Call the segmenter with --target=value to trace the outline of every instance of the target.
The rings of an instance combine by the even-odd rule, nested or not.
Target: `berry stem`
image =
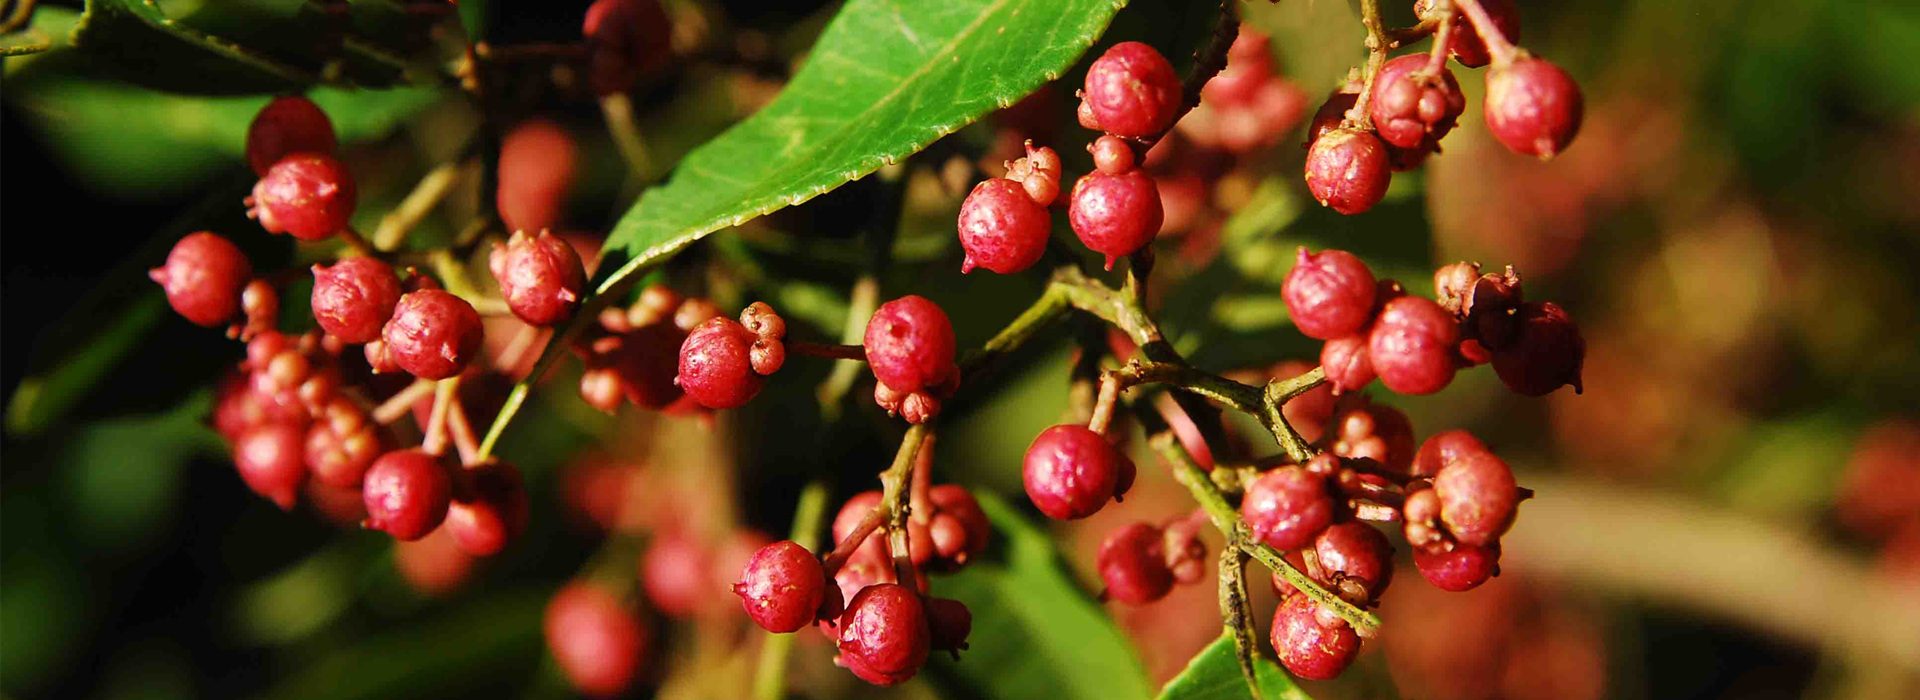
[[[457,400],[457,390],[459,379],[457,376],[438,381],[435,388],[434,401],[430,414],[421,449],[428,454],[436,456],[444,454],[448,436],[447,417],[450,405]]]
[[[1454,29],[1452,5],[1451,0],[1435,0],[1433,11],[1441,15],[1434,36],[1434,40],[1429,53],[1429,61],[1423,70],[1425,74],[1437,76],[1444,68],[1450,44],[1451,34]]]
[[[463,406],[459,400],[448,402],[447,424],[456,450],[460,457],[463,466],[472,467],[480,463],[476,438]]]
[[[1367,32],[1365,44],[1370,53],[1363,70],[1362,88],[1353,107],[1346,113],[1345,124],[1355,128],[1373,130],[1369,108],[1378,72],[1386,60],[1390,42],[1380,17],[1378,0],[1361,0],[1361,21]]]
[[[484,316],[509,314],[510,310],[502,299],[483,294],[473,285],[466,268],[457,261],[449,249],[442,248],[431,251],[428,255],[428,261],[436,276],[445,287],[446,291],[460,297],[473,306],[476,312]]]
[[[1467,17],[1485,44],[1496,68],[1510,65],[1520,52],[1504,34],[1477,0],[1453,0]]]
[[[408,413],[413,405],[423,398],[433,393],[436,384],[432,380],[416,379],[414,382],[377,406],[371,412],[371,417],[379,424],[390,425]]]
[[[356,230],[350,226],[346,226],[336,233],[341,239],[356,255],[368,257],[380,257],[379,252]]]
[[[823,558],[823,568],[828,576],[832,576],[875,529],[892,519],[905,517],[901,496],[910,478],[910,470],[917,464],[916,455],[931,430],[926,424],[911,426],[903,438],[893,463],[879,476],[883,486],[882,500],[847,536],[837,543],[833,551]]]
[[[1106,435],[1111,422],[1114,406],[1121,388],[1121,380],[1117,372],[1102,372],[1098,393],[1088,423],[1089,429],[1104,436]]]
[[[865,326],[879,304],[879,285],[873,273],[861,276],[854,284],[850,293],[848,313],[841,336],[841,344],[858,345],[863,342]],[[865,372],[858,363],[850,362],[836,362],[831,372],[816,390],[816,398],[827,422],[837,421],[841,414],[843,399]],[[790,340],[788,349],[794,348]]]
[[[1207,43],[1194,54],[1194,62],[1182,82],[1182,101],[1166,131],[1147,137],[1127,140],[1135,154],[1137,162],[1144,162],[1146,153],[1187,113],[1200,103],[1202,88],[1226,66],[1229,49],[1238,35],[1240,23],[1229,2],[1221,2],[1215,25]]]
[[[909,502],[909,515],[916,523],[925,524],[931,521],[933,513],[930,503],[931,471],[935,434],[929,433],[923,442],[916,457],[916,462],[911,479]]]
[[[424,176],[400,204],[383,217],[374,232],[373,245],[378,251],[387,252],[395,250],[404,240],[407,234],[431,213],[460,182],[462,172],[472,161],[459,160],[441,164]]]
[[[535,347],[543,345],[540,341],[547,333],[548,329],[523,324],[495,359],[494,364],[496,370],[510,376],[519,374],[518,370],[528,357],[528,352]]]
[[[753,697],[757,700],[779,700],[785,697],[786,672],[795,635],[766,635],[763,641],[753,680]],[[812,551],[817,549],[820,531],[831,491],[825,482],[817,479],[809,482],[803,489],[799,497],[788,539]]]
[[[787,352],[794,355],[866,362],[864,345],[816,343],[802,340],[786,339],[784,341]]]

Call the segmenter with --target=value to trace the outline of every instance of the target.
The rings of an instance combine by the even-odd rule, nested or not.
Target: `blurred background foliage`
[[[1305,201],[1296,137],[1225,172],[1190,232],[1161,242],[1166,268],[1189,276],[1161,298],[1160,317],[1196,363],[1219,372],[1311,357],[1315,347],[1288,327],[1276,292],[1296,246],[1349,248],[1420,293],[1435,265],[1462,259],[1519,268],[1534,298],[1557,300],[1581,321],[1589,344],[1585,394],[1523,400],[1480,370],[1435,397],[1376,396],[1410,412],[1420,435],[1468,427],[1512,461],[1539,496],[1524,507],[1496,582],[1469,594],[1440,594],[1409,575],[1387,595],[1385,632],[1343,680],[1306,687],[1317,698],[1895,698],[1920,696],[1920,498],[1920,435],[1920,19],[1910,1],[1670,0],[1522,2],[1523,44],[1570,69],[1587,92],[1587,126],[1567,154],[1543,165],[1499,149],[1478,125],[1479,71],[1459,71],[1471,106],[1442,155],[1397,181],[1385,205],[1345,218]],[[185,29],[157,33],[140,21],[141,4],[101,2],[106,20],[73,37],[79,9],[44,1],[34,24],[54,50],[4,59],[4,388],[8,403],[0,517],[0,692],[21,698],[565,696],[567,689],[543,651],[539,619],[547,594],[584,567],[631,572],[646,543],[672,531],[715,544],[740,528],[786,533],[801,486],[820,479],[841,503],[886,464],[901,429],[865,404],[829,425],[812,394],[829,368],[797,362],[752,405],[707,425],[634,411],[603,417],[574,398],[575,369],[558,371],[508,432],[500,452],[526,472],[535,505],[532,531],[505,555],[478,565],[304,514],[286,515],[245,491],[204,419],[215,379],[240,348],[169,313],[144,273],[183,232],[211,228],[239,241],[263,270],[317,255],[261,235],[241,214],[243,133],[259,104],[320,68],[298,51],[209,62],[188,31],[241,39],[310,19],[306,2],[160,3]],[[1088,571],[1099,538],[1123,521],[1166,519],[1192,506],[1162,470],[1143,469],[1140,494],[1082,524],[1041,526],[1021,497],[1017,465],[1031,436],[1065,410],[1070,333],[1057,330],[947,410],[935,475],[983,490],[998,532],[991,561],[935,585],[974,609],[973,652],[895,691],[874,691],[833,668],[817,635],[798,636],[791,685],[802,697],[1142,697],[1219,636],[1211,586],[1190,586],[1144,609],[1096,604]],[[675,0],[677,65],[635,97],[657,171],[772,98],[835,8],[832,4]],[[871,222],[878,185],[872,177],[709,239],[673,263],[663,277],[731,308],[768,298],[809,338],[837,337]],[[363,51],[344,70],[365,89],[315,89],[342,136],[369,225],[474,128],[478,115],[455,88],[414,81],[421,69]],[[951,311],[962,348],[978,346],[1038,292],[1038,277],[959,276],[950,196],[929,158],[913,161],[883,294],[925,293]],[[741,697],[763,639],[730,620],[693,623],[654,614],[656,641],[642,691],[669,697]],[[1271,34],[1281,70],[1317,102],[1363,55],[1352,2],[1239,3],[1249,24]],[[505,109],[561,118],[581,141],[585,172],[567,218],[581,233],[603,233],[624,206],[618,157],[592,103],[559,92],[518,94]],[[468,30],[497,44],[577,40],[584,2],[466,3],[459,10]],[[1117,17],[1109,40],[1184,29],[1193,3],[1139,0]],[[631,496],[612,548],[586,513],[609,485]],[[991,119],[936,144],[931,154],[991,153],[997,136]],[[1083,132],[1068,126],[1074,72],[1054,92],[1058,144],[1073,159]],[[374,35],[407,18],[384,2],[353,2],[354,21]],[[448,237],[479,194],[467,190],[417,235]],[[1389,2],[1390,24],[1409,24],[1412,10]],[[1891,521],[1856,517],[1892,502]]]

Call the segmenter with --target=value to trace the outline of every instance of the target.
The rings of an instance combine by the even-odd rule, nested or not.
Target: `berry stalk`
[[[1362,87],[1353,107],[1346,112],[1345,125],[1366,130],[1373,130],[1370,107],[1377,76],[1387,57],[1387,52],[1391,43],[1380,17],[1378,0],[1361,0],[1361,21],[1367,32],[1365,43],[1369,51],[1368,60],[1363,70]]]
[[[375,230],[372,242],[375,249],[385,252],[395,250],[404,241],[407,234],[423,220],[460,183],[462,171],[468,167],[471,161],[457,160],[441,164],[422,178],[400,204],[383,217]]]
[[[1478,0],[1454,0],[1460,10],[1464,12],[1487,47],[1496,68],[1512,64],[1520,50],[1512,44]]]
[[[861,345],[817,343],[802,340],[786,339],[784,343],[789,354],[832,359],[866,361],[865,348]]]

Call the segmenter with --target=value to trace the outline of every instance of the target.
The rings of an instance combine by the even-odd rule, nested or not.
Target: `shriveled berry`
[[[294,95],[275,98],[261,109],[250,124],[246,141],[246,155],[249,165],[257,175],[266,175],[273,165],[290,153],[308,152],[330,154],[337,148],[336,135],[328,117],[320,107],[304,96]]]
[[[235,316],[241,310],[241,295],[252,276],[251,264],[244,254],[228,240],[209,232],[197,232],[183,238],[171,249],[164,265],[149,271],[149,278],[161,285],[172,308],[193,323],[208,327],[219,326]]]
[[[497,174],[496,207],[507,228],[515,232],[533,233],[560,226],[563,222],[568,196],[575,182],[578,156],[573,138],[563,126],[545,119],[535,118],[515,125],[501,140]]]
[[[1102,436],[1081,425],[1069,424],[1051,427],[1041,433],[1029,447],[1024,460],[1023,479],[1026,492],[1036,507],[1051,518],[1065,520],[1085,518],[1100,510],[1115,494],[1121,471],[1131,468],[1131,461]]]
[[[1338,677],[1354,660],[1359,650],[1361,639],[1347,622],[1335,619],[1331,625],[1323,625],[1318,604],[1305,594],[1295,594],[1285,599],[1275,614],[1271,632],[1271,641],[1282,664],[1294,675],[1311,680],[1328,680]]]
[[[1358,522],[1346,522],[1330,526],[1314,541],[1314,550],[1318,564],[1336,586],[1336,590],[1346,593],[1350,584],[1357,585],[1360,601],[1376,600],[1391,581],[1393,572],[1392,547],[1385,535],[1372,526]]]
[[[1129,41],[1114,45],[1092,63],[1086,76],[1083,94],[1084,104],[1100,130],[1126,137],[1145,137],[1159,134],[1171,126],[1181,105],[1180,81],[1171,64],[1155,49],[1145,43]]]
[[[728,409],[745,405],[760,391],[764,379],[753,370],[750,354],[757,338],[740,323],[724,316],[706,321],[692,331],[681,346],[677,375],[674,381],[694,401],[707,408]]]
[[[1330,249],[1311,255],[1304,246],[1298,249],[1296,264],[1283,283],[1282,296],[1293,322],[1303,334],[1316,339],[1331,340],[1355,334],[1364,328],[1373,315],[1377,281],[1364,262],[1347,251]]]
[[[391,317],[402,294],[401,283],[391,267],[382,261],[369,257],[349,257],[330,267],[313,265],[314,285],[311,297],[311,308],[316,321],[327,333],[347,343],[365,343],[380,337],[381,330]]]
[[[491,461],[463,471],[445,520],[445,526],[461,549],[472,556],[484,557],[496,555],[525,531],[529,515],[530,503],[519,471],[509,463]]]
[[[1507,347],[1494,352],[1493,363],[1495,371],[1510,390],[1528,396],[1543,396],[1565,385],[1571,385],[1577,394],[1582,391],[1581,373],[1584,362],[1585,344],[1577,325],[1560,306],[1551,302],[1523,304],[1513,317],[1513,340]]]
[[[776,313],[770,305],[764,302],[756,301],[749,305],[742,311],[739,320],[746,329],[762,340],[780,340],[786,336],[786,325],[784,319]]]
[[[1166,596],[1174,583],[1174,573],[1166,563],[1163,530],[1147,523],[1134,523],[1111,532],[1102,543],[1098,551],[1096,564],[1108,598],[1134,605],[1142,605],[1156,601]]]
[[[1464,66],[1471,67],[1485,66],[1492,60],[1484,40],[1479,33],[1478,29],[1456,5],[1453,17],[1448,49],[1454,59]],[[1478,0],[1480,4],[1502,36],[1509,42],[1517,42],[1519,34],[1519,16],[1513,0]],[[1431,5],[1431,0],[1416,0],[1414,8],[1416,13],[1425,16]]]
[[[919,295],[909,295],[888,302],[880,306],[869,320],[864,336],[864,348],[874,376],[893,390],[908,393],[941,386],[955,373],[955,340],[951,323],[946,313],[936,304]]]
[[[1484,117],[1490,133],[1511,151],[1547,160],[1563,151],[1577,134],[1583,118],[1583,99],[1579,86],[1564,70],[1542,58],[1525,57],[1507,66],[1492,68],[1486,78],[1487,91],[1484,100]]]
[[[1111,269],[1115,259],[1129,255],[1151,244],[1163,224],[1164,214],[1156,183],[1143,170],[1137,168],[1116,174],[1095,171],[1079,178],[1073,189],[1069,207],[1069,222],[1079,240],[1090,249],[1105,256],[1106,268]]]
[[[934,597],[926,599],[930,631],[930,647],[932,651],[952,651],[958,659],[957,652],[968,648],[967,639],[972,629],[972,616],[970,611],[961,600]]]
[[[243,433],[234,444],[233,453],[236,469],[250,489],[273,502],[284,510],[291,510],[297,502],[299,491],[307,479],[308,471],[303,458],[305,435],[301,425],[273,422],[257,426]]]
[[[1450,550],[1431,552],[1417,546],[1414,551],[1414,564],[1425,580],[1440,589],[1452,592],[1463,592],[1477,587],[1499,573],[1498,562],[1500,555],[1500,546],[1497,541],[1485,547],[1455,544]]]
[[[963,274],[979,266],[1003,275],[1024,271],[1038,261],[1044,252],[1051,227],[1051,219],[1045,208],[1030,197],[1022,184],[1004,178],[993,178],[977,184],[961,206],[958,218],[958,236],[965,254],[962,267]]]
[[[1420,447],[1413,459],[1411,472],[1413,476],[1434,477],[1446,466],[1459,461],[1470,455],[1489,451],[1485,444],[1466,430],[1455,429],[1442,432],[1429,437]]]
[[[392,363],[417,377],[436,380],[455,376],[465,369],[480,350],[483,333],[480,317],[468,302],[446,291],[435,289],[424,289],[403,295],[397,303],[392,317],[383,329],[384,349]]]
[[[452,496],[452,481],[447,469],[438,458],[418,449],[393,451],[381,456],[366,472],[363,488],[368,515],[366,525],[404,541],[418,540],[439,526],[445,519]]]
[[[1428,60],[1425,52],[1400,56],[1384,63],[1375,80],[1375,94],[1370,103],[1370,114],[1378,137],[1392,146],[1404,149],[1424,149],[1447,134],[1455,125],[1465,106],[1465,99],[1452,73],[1443,66],[1436,75],[1416,75],[1425,72]]]
[[[1510,467],[1497,456],[1485,451],[1467,454],[1461,459],[1443,467],[1434,478],[1434,490],[1440,500],[1441,520],[1458,541],[1468,545],[1485,546],[1497,541],[1512,524],[1520,498],[1519,491]]]
[[[865,588],[850,601],[841,620],[838,644],[841,659],[847,668],[863,680],[881,686],[895,685],[913,677],[926,662],[931,646],[931,634],[926,607],[919,593],[900,584],[880,584]]]
[[[1297,466],[1282,466],[1266,472],[1247,487],[1241,506],[1241,514],[1257,539],[1281,551],[1289,551],[1306,546],[1332,523],[1334,503],[1323,478]]]
[[[1313,199],[1343,214],[1352,215],[1368,211],[1384,197],[1391,179],[1391,166],[1386,144],[1371,133],[1347,128],[1339,128],[1329,132],[1312,142],[1306,160],[1305,179]]]
[[[250,216],[258,219],[264,229],[275,234],[285,233],[302,240],[315,241],[327,238],[347,227],[355,207],[357,190],[352,174],[338,159],[323,153],[294,153],[276,162],[258,182],[247,202]]]
[[[1334,393],[1341,394],[1356,391],[1363,388],[1377,377],[1368,351],[1370,334],[1365,332],[1327,341],[1322,348],[1320,361]]]
[[[765,546],[753,554],[731,591],[741,597],[743,610],[756,624],[770,632],[787,633],[796,631],[812,623],[821,604],[828,584],[818,559],[805,548],[788,539]]]
[[[1456,371],[1454,351],[1459,341],[1459,327],[1453,317],[1433,301],[1421,297],[1403,296],[1388,302],[1382,309],[1369,334],[1369,358],[1382,383],[1395,392],[1412,395],[1436,393],[1451,382]]]
[[[625,92],[644,74],[655,70],[671,56],[672,22],[658,0],[597,0],[589,7],[584,20],[582,33],[589,47],[589,83],[596,94],[604,96]]]
[[[490,256],[489,265],[510,310],[528,324],[538,326],[553,325],[569,316],[583,295],[586,280],[584,266],[572,246],[562,239],[545,231],[533,236],[518,230],[505,245],[497,244]]]
[[[1334,440],[1330,450],[1336,455],[1348,458],[1371,458],[1387,468],[1397,472],[1407,472],[1414,456],[1416,445],[1411,423],[1404,412],[1389,405],[1368,401],[1361,395],[1358,401],[1341,407],[1334,419]]]
[[[557,592],[546,607],[543,627],[549,651],[575,690],[589,697],[610,698],[621,694],[632,685],[649,644],[648,632],[634,611],[616,595],[586,581],[575,581]]]

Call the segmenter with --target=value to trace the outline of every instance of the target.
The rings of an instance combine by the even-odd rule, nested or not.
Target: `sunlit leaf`
[[[1188,662],[1187,668],[1167,683],[1158,696],[1159,700],[1244,700],[1252,697],[1237,660],[1232,635],[1224,634]],[[1266,700],[1311,700],[1276,663],[1264,658],[1255,658],[1255,668],[1262,694]]]

